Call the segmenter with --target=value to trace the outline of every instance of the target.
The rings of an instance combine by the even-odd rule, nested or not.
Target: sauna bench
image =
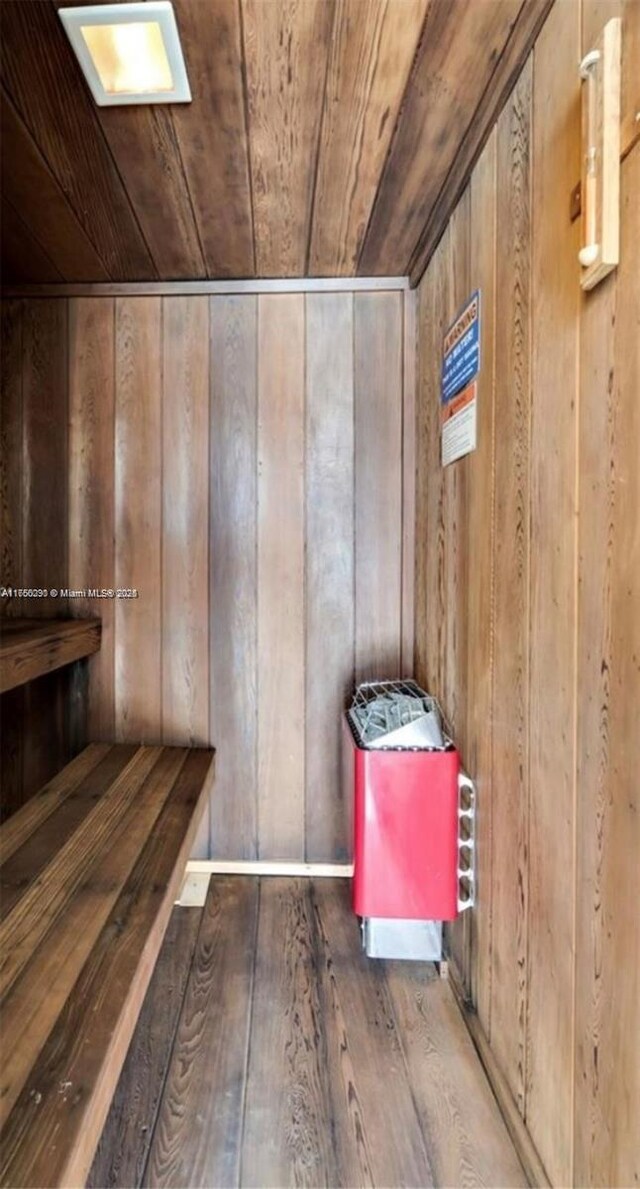
[[[0,828],[0,1018],[2,1030],[2,1059],[0,1063],[0,1183],[9,1187],[84,1184],[172,910],[214,776],[214,751],[209,749],[92,743]]]
[[[89,656],[100,649],[101,624],[99,619],[49,619],[3,618],[0,622],[0,694],[66,665]]]

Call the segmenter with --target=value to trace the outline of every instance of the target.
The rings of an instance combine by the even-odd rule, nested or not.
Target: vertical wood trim
[[[402,407],[402,319],[401,294],[356,294],[355,303],[355,412],[356,652],[356,680],[399,676],[401,663],[402,505]]]
[[[258,755],[259,859],[294,859],[304,852],[304,353],[304,297],[296,295],[259,297],[258,490]]]
[[[258,605],[257,574],[257,336],[258,318],[257,297],[249,295],[210,298],[210,609],[210,738],[216,749],[216,777],[211,806],[211,853],[214,858],[258,858],[257,753],[257,627]]]
[[[305,515],[306,597],[305,707],[306,763],[306,861],[311,862],[347,859],[349,852],[348,813],[343,801],[340,760],[340,713],[352,690],[354,670],[354,524],[353,495],[354,475],[353,302],[349,294],[315,294],[306,297],[306,511]]]
[[[69,300],[69,416],[70,428],[69,461],[69,585],[71,589],[115,589],[114,544],[114,396],[115,302],[110,298],[100,302],[80,298]],[[71,608],[73,615],[99,614],[102,626],[100,651],[88,661],[87,732],[91,740],[110,740],[114,734],[114,647],[115,601],[107,598],[98,600],[88,598],[74,600]]]
[[[445,545],[444,550],[444,595],[446,608],[444,670],[444,708],[464,764],[468,766],[468,719],[467,594],[469,575],[468,488],[472,456],[467,456],[444,468],[443,478],[444,496],[443,500]],[[449,308],[446,323],[450,322],[467,299],[471,290],[470,277],[470,190],[468,186],[452,217],[449,260],[450,274]],[[460,972],[467,994],[471,992],[471,925],[469,913],[465,913],[448,927],[448,948]],[[441,359],[442,343],[437,358]]]
[[[527,887],[529,788],[529,637],[530,551],[529,547],[531,375],[531,203],[532,63],[530,59],[499,122],[497,133],[497,203],[498,247],[496,301],[496,431],[494,568],[495,572],[495,642],[493,675],[492,840],[492,909],[491,1002],[491,1044],[521,1115],[525,1107],[526,1061],[527,934]]]
[[[405,293],[403,303],[403,398],[402,501],[402,599],[401,668],[404,676],[412,676],[414,669],[415,612],[414,605],[415,591],[414,586],[416,519],[416,400],[417,370],[417,294],[414,290]]]
[[[22,585],[23,449],[23,324],[24,302],[18,301],[3,301],[0,325],[0,382],[1,386],[0,429],[0,456],[1,558],[1,582],[8,587]],[[8,604],[2,603],[1,614],[18,614],[19,608],[15,598]]]
[[[209,510],[207,496],[209,477],[209,310],[207,298],[163,298],[162,493],[162,742],[205,746],[209,740],[209,603],[208,594],[209,564]]]
[[[0,460],[1,542],[1,580],[3,584],[19,587],[22,583],[23,499],[23,381],[22,368],[23,346],[23,301],[3,301],[0,325]],[[2,793],[0,815],[2,819],[21,805],[23,793],[24,689],[20,687],[3,694],[0,703],[0,712],[2,716],[2,746],[0,750],[0,774]],[[3,601],[0,610],[1,614],[20,614],[19,601],[14,597],[8,604]]]
[[[115,696],[115,726],[117,741],[156,741],[161,731],[161,567],[162,475],[161,373],[162,359],[161,328],[161,298],[116,299],[116,406],[115,473],[116,588],[137,588],[138,599],[116,599]]]
[[[493,720],[492,676],[494,661],[494,564],[495,394],[496,372],[495,334],[496,326],[496,205],[497,135],[494,129],[485,147],[470,182],[470,268],[469,291],[481,290],[481,367],[478,379],[477,448],[467,459],[467,544],[468,564],[462,613],[467,625],[466,653],[467,675],[466,704],[466,762],[478,790],[478,895],[476,909],[467,917],[470,930],[470,985],[481,1020],[490,1036],[491,1024],[492,870],[493,803],[494,793],[492,782]]]
[[[534,64],[533,291],[537,300],[533,334],[533,408],[531,438],[531,490],[530,781],[536,797],[530,823],[529,916],[526,1115],[533,1140],[542,1153],[552,1182],[572,1184],[573,1017],[575,856],[574,845],[576,653],[576,422],[579,289],[577,272],[578,226],[569,222],[565,200],[580,169],[579,93],[573,80],[580,49],[580,6],[555,5],[536,45]]]

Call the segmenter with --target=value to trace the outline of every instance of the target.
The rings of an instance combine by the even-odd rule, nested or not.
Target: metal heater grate
[[[447,750],[452,744],[438,703],[412,680],[369,681],[358,686],[347,714],[357,745],[365,749],[384,750]]]

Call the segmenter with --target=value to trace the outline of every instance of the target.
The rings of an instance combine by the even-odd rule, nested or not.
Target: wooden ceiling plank
[[[0,100],[2,145],[2,192],[28,226],[36,231],[39,240],[59,276],[68,281],[109,280],[109,275],[94,245],[86,234],[66,196],[46,163],[32,137],[7,95],[3,93]]]
[[[143,234],[159,276],[176,279],[201,277],[205,275],[205,265],[182,159],[173,122],[173,113],[181,106],[143,105],[96,107],[96,115]],[[73,6],[78,0],[52,0],[56,10]]]
[[[149,279],[155,275],[155,269],[122,182],[103,136],[94,105],[53,6],[48,0],[2,0],[2,67],[5,86],[51,169],[71,203],[80,222],[90,236],[110,275],[124,279]]]
[[[337,0],[324,106],[310,254],[311,275],[350,275],[355,271],[386,157],[424,22],[429,0],[372,0],[366,5],[357,0]]]
[[[418,284],[438,243],[451,213],[458,201],[482,151],[490,133],[509,97],[554,0],[528,0],[523,6],[493,75],[481,99],[473,119],[455,157],[413,256],[408,270],[413,286]]]
[[[207,278],[252,277],[255,271],[248,145],[243,84],[242,37],[239,0],[173,0],[194,101],[189,105],[175,105],[172,114],[203,250]]]
[[[260,277],[301,276],[305,271],[324,88],[333,21],[334,0],[278,0],[277,4],[260,0],[241,0],[249,116],[249,130],[257,272]]]
[[[409,80],[359,260],[358,272],[369,275],[387,271],[406,271],[435,202],[522,7],[523,0],[432,0],[427,15],[425,29]]]
[[[97,114],[106,140],[135,213],[159,276],[169,279],[200,278],[207,274],[190,195],[170,108],[159,105],[141,105],[137,106],[97,108]]]
[[[32,281],[56,283],[62,279],[61,275],[29,228],[22,220],[13,206],[4,196],[2,200],[0,227],[0,248],[2,263],[2,281],[5,286],[10,282],[28,283]]]

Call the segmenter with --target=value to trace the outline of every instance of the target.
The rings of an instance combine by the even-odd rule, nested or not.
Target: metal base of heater
[[[380,918],[362,918],[363,945],[367,955],[372,958],[396,960],[429,961],[440,961],[442,957],[442,921]]]

